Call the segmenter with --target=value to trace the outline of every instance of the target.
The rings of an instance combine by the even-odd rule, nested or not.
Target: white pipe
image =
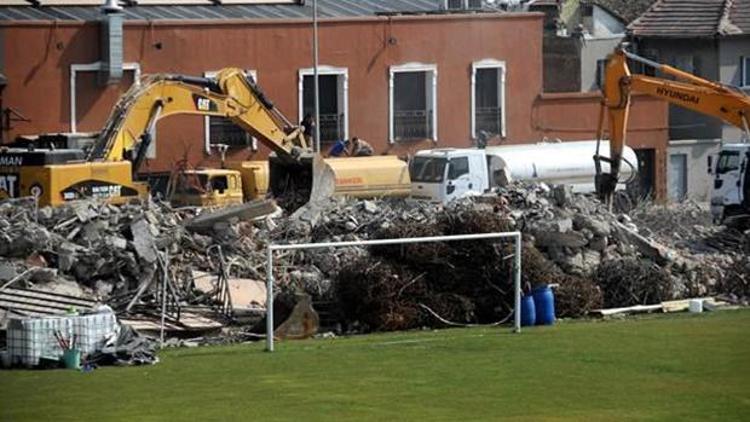
[[[514,271],[514,292],[515,296],[514,325],[514,332],[519,333],[521,329],[521,255],[522,248],[521,241],[521,235],[515,238]]]
[[[165,250],[164,267],[163,279],[162,288],[162,307],[161,312],[160,335],[160,349],[164,348],[165,327],[165,323],[167,292],[167,281],[169,273],[168,264],[169,266],[169,254],[168,250]],[[158,254],[158,250],[156,253]]]
[[[273,326],[273,251],[284,250],[316,249],[333,247],[364,246],[406,244],[448,241],[511,238],[515,239],[515,257],[514,261],[515,281],[515,323],[514,332],[520,332],[520,303],[521,259],[521,232],[503,232],[461,235],[439,236],[407,238],[382,239],[353,241],[331,242],[291,244],[278,245],[274,244],[267,245],[267,299],[266,350],[270,352],[274,351]]]
[[[319,77],[318,70],[319,62],[318,39],[317,0],[313,0],[313,21],[314,67],[314,100],[315,128],[314,133],[315,151],[320,155],[320,142],[319,93]]]
[[[273,307],[274,295],[273,290],[274,286],[273,273],[273,250],[270,246],[267,251],[267,301],[266,308],[267,312],[266,325],[266,337],[267,351],[272,352],[274,351],[274,345],[273,336],[274,332],[273,328],[274,324],[273,317]]]

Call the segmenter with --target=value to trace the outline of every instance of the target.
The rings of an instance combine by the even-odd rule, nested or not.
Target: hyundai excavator
[[[662,99],[672,104],[717,118],[742,130],[746,141],[750,139],[750,96],[737,88],[701,78],[668,65],[661,64],[626,51],[619,46],[608,59],[605,71],[602,104],[597,135],[597,150],[594,158],[596,170],[595,184],[598,195],[611,206],[622,162],[622,153],[625,145],[631,93],[641,93]],[[750,212],[750,143],[743,142],[722,145],[715,168],[709,164],[710,170],[714,175],[714,184],[711,199],[711,211],[716,221],[720,221]],[[674,78],[674,80],[631,73],[628,64],[628,59],[650,67]],[[603,136],[605,115],[609,128],[609,157],[600,156],[599,146]],[[608,164],[609,171],[605,173],[604,164]]]
[[[148,188],[145,183],[135,181],[135,176],[153,139],[155,126],[160,119],[177,114],[226,117],[249,133],[274,152],[269,159],[269,189],[275,196],[290,188],[307,196],[324,196],[332,193],[334,181],[330,171],[319,157],[311,152],[300,129],[291,123],[266,97],[259,87],[239,69],[229,67],[219,72],[215,78],[202,78],[178,75],[158,74],[145,77],[118,100],[104,127],[88,149],[66,149],[0,148],[0,197],[36,197],[40,205],[57,205],[67,201],[88,197],[105,198],[114,203],[121,203],[133,198],[148,196]]]

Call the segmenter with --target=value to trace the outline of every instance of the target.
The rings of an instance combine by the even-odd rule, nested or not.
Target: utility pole
[[[319,153],[321,152],[320,145],[320,132],[319,99],[319,79],[318,68],[319,64],[318,45],[318,31],[317,8],[317,0],[313,0],[313,44],[314,66],[314,112],[315,128],[314,133],[315,151]]]

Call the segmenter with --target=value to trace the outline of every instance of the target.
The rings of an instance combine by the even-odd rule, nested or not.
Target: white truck
[[[493,146],[482,149],[465,149],[449,148],[425,150],[417,152],[410,162],[410,170],[412,197],[426,200],[447,203],[454,199],[470,195],[478,195],[515,180],[570,185],[575,192],[586,193],[595,192],[594,180],[595,168],[592,158],[596,151],[596,141],[577,141],[573,142],[543,143],[526,145]],[[638,166],[636,154],[631,148],[625,147],[623,152],[622,181],[617,187],[624,188],[629,179],[636,173]],[[608,142],[602,141],[601,150],[605,156],[609,148]],[[604,170],[608,172],[607,163],[603,163]]]
[[[750,213],[750,164],[750,144],[746,143],[723,144],[714,167],[709,156],[709,173],[713,173],[714,181],[710,205],[712,215],[716,223],[723,222],[728,218],[736,217]]]

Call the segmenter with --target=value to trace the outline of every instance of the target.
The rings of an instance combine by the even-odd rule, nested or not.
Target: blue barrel
[[[536,321],[536,313],[534,300],[531,295],[524,295],[521,299],[521,326],[531,326],[535,325]]]
[[[550,325],[554,323],[555,317],[554,296],[551,288],[545,285],[532,290],[532,291],[536,314],[536,325]]]

